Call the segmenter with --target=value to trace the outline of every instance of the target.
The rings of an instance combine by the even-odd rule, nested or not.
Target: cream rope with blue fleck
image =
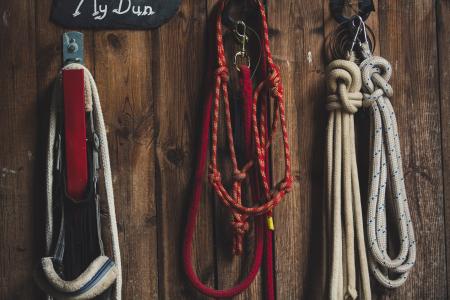
[[[392,74],[392,69],[388,61],[383,58],[370,55],[366,50],[366,58],[360,65],[362,75],[364,98],[363,105],[370,108],[371,116],[371,158],[369,178],[367,225],[369,256],[369,265],[374,276],[384,287],[393,288],[401,286],[406,280],[415,262],[416,256],[416,245],[412,223],[408,205],[404,181],[400,145],[395,114],[389,99],[394,92],[388,82]],[[387,248],[386,194],[386,190],[390,190],[390,198],[393,202],[394,218],[399,232],[400,246],[398,255],[394,258],[390,257]],[[392,274],[394,274],[394,279],[391,279]]]

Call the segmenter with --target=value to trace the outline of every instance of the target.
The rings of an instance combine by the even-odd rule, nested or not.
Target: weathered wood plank
[[[390,61],[393,67],[393,77],[391,81],[394,91],[392,102],[397,115],[403,158],[406,188],[417,240],[417,262],[408,280],[404,286],[392,292],[388,292],[381,298],[404,299],[445,299],[447,294],[444,212],[442,177],[441,139],[440,120],[438,62],[436,44],[436,20],[435,3],[431,1],[391,1],[379,0],[380,54]]]
[[[275,258],[278,299],[321,299],[323,290],[319,290],[320,279],[323,275],[321,271],[321,254],[322,187],[324,135],[325,130],[324,89],[324,64],[322,49],[324,40],[323,31],[323,2],[312,2],[306,6],[298,2],[286,1],[269,1],[269,23],[273,33],[272,48],[276,63],[280,66],[285,91],[286,115],[292,159],[292,172],[294,179],[293,189],[275,211]],[[273,153],[273,169],[275,182],[279,181],[284,174],[283,148],[279,132]]]
[[[179,14],[165,26],[152,32],[110,31],[86,32],[86,62],[97,81],[107,125],[115,188],[121,247],[123,255],[124,299],[205,299],[193,290],[184,275],[181,262],[181,244],[192,187],[191,179],[196,162],[201,115],[204,66],[206,18],[216,0],[183,1]],[[385,291],[372,282],[375,299],[445,299],[450,292],[450,278],[446,273],[450,265],[450,233],[444,226],[450,218],[450,205],[444,202],[450,193],[450,134],[449,75],[449,1],[395,1],[375,0],[377,10],[368,20],[378,40],[375,51],[388,59],[395,69],[391,82],[395,91],[392,101],[398,117],[408,196],[418,241],[418,262],[405,286],[393,291]],[[37,291],[31,280],[31,271],[44,248],[44,174],[51,84],[61,66],[61,28],[49,23],[51,0],[39,1],[0,1],[0,63],[3,73],[0,83],[0,117],[2,121],[0,153],[0,299],[35,299]],[[322,232],[323,149],[326,113],[324,107],[325,95],[324,70],[326,62],[322,54],[324,37],[336,26],[328,12],[328,0],[302,5],[291,0],[269,1],[269,22],[273,54],[282,71],[295,184],[293,190],[281,205],[275,209],[275,259],[278,299],[320,299],[323,294],[321,264]],[[218,288],[230,287],[246,274],[253,255],[253,234],[246,237],[246,252],[243,258],[231,258],[228,213],[211,193],[205,173],[204,197],[194,242],[194,263],[201,278],[210,286]],[[260,274],[250,289],[234,299],[261,299],[264,290]],[[272,169],[277,180],[282,174],[281,147],[277,146],[273,152]],[[366,122],[361,116],[358,120],[359,155],[365,154]],[[360,156],[361,186],[364,192],[367,165]],[[228,155],[222,138],[221,147],[224,156]]]
[[[440,85],[441,122],[442,138],[443,179],[445,211],[445,227],[449,228],[450,221],[450,93],[449,95],[450,87],[450,25],[449,21],[450,9],[450,1],[446,0],[436,1],[437,27],[437,36],[439,57],[438,62]],[[450,278],[448,274],[448,270],[450,270],[450,231],[447,228],[446,232],[447,270],[447,299],[450,294]]]
[[[39,223],[39,218],[35,213],[40,207],[42,190],[35,182],[35,174],[39,172],[36,154],[37,142],[36,136],[38,120],[37,115],[39,108],[36,99],[36,62],[35,57],[36,37],[34,29],[35,23],[35,7],[33,1],[1,1],[0,6],[0,62],[2,73],[0,80],[0,117],[2,121],[0,132],[0,207],[0,299],[32,299],[35,291],[32,281],[32,271],[35,261],[35,254],[39,250],[39,240],[34,237],[40,233],[35,225]]]
[[[123,299],[154,299],[158,297],[157,262],[157,217],[155,195],[154,115],[153,110],[151,59],[151,35],[146,32],[116,31],[102,31],[95,34],[95,78],[98,85],[107,129],[113,179],[115,189],[116,211],[118,220],[119,236],[122,254],[123,278]]]
[[[158,245],[159,295],[160,299],[196,299],[201,297],[191,287],[184,274],[181,256],[181,249],[186,219],[186,213],[191,201],[192,177],[197,162],[196,157],[199,147],[199,135],[202,116],[203,96],[202,87],[204,68],[205,41],[206,1],[183,1],[177,16],[165,26],[154,32],[152,37],[153,55],[153,63],[156,130],[156,196],[158,208]],[[214,286],[215,278],[215,267],[213,245],[213,225],[211,200],[206,189],[207,178],[205,173],[205,189],[193,243],[194,264],[201,279],[210,286]]]

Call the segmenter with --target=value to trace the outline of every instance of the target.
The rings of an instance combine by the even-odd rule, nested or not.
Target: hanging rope
[[[258,84],[251,98],[252,88],[250,70],[244,66],[240,67],[243,86],[244,118],[246,137],[245,145],[247,154],[251,159],[240,168],[236,156],[235,146],[228,93],[229,72],[226,60],[222,37],[222,23],[221,16],[227,0],[218,1],[216,29],[217,63],[210,59],[210,65],[217,64],[216,70],[210,73],[214,79],[214,87],[209,94],[205,107],[198,164],[196,169],[192,204],[189,211],[183,250],[184,267],[187,275],[194,287],[207,296],[218,298],[227,298],[235,296],[245,290],[255,278],[261,264],[263,249],[264,232],[262,219],[257,216],[266,216],[268,228],[273,229],[272,209],[281,202],[284,195],[290,190],[292,183],[292,178],[290,170],[290,157],[287,134],[283,96],[283,89],[278,69],[273,60],[270,50],[265,10],[262,3],[256,0],[262,21],[264,59],[268,69],[267,76],[262,82]],[[192,266],[192,243],[196,220],[201,199],[202,185],[206,163],[209,140],[209,131],[212,111],[211,154],[209,169],[209,181],[219,199],[230,211],[233,216],[232,227],[235,235],[233,245],[234,254],[242,254],[242,239],[249,227],[247,219],[252,216],[257,218],[255,222],[256,241],[255,256],[249,274],[235,287],[225,290],[216,290],[205,285],[199,279]],[[225,111],[225,118],[228,146],[233,174],[233,180],[231,192],[227,191],[223,184],[221,173],[218,167],[217,155],[218,133],[220,104],[223,100]],[[279,119],[281,127],[285,159],[285,178],[273,188],[270,183],[267,164],[270,147]],[[253,202],[259,206],[246,207],[242,203],[241,190],[243,184],[251,170],[258,172],[251,182],[261,181],[262,187],[262,194],[257,184],[251,184]],[[275,111],[270,136],[268,136],[267,114],[268,98],[274,101]],[[274,299],[273,282],[273,276],[271,272],[267,283],[269,287],[267,293],[268,299]],[[270,92],[269,98],[261,97],[266,92]],[[266,244],[272,247],[271,241]]]
[[[59,168],[60,160],[59,154],[55,153],[55,149],[58,145],[57,129],[58,117],[58,107],[62,101],[61,76],[55,85],[50,110],[49,135],[47,158],[47,209],[46,232],[46,253],[48,257],[44,257],[35,274],[35,278],[39,286],[52,297],[59,299],[90,299],[101,294],[115,282],[115,300],[120,300],[122,287],[121,266],[121,261],[113,192],[112,180],[106,131],[97,87],[89,70],[82,65],[73,63],[66,66],[62,70],[77,70],[82,69],[84,73],[84,79],[86,106],[86,112],[93,112],[93,125],[98,135],[98,148],[104,179],[109,217],[109,227],[111,235],[114,261],[103,255],[103,244],[101,240],[98,197],[96,201],[96,213],[98,217],[96,227],[98,234],[101,255],[91,263],[85,271],[72,281],[66,281],[61,278],[61,270],[55,268],[53,263],[61,264],[63,260],[65,243],[64,234],[65,215],[63,206],[60,219],[61,226],[57,237],[54,233],[54,225],[55,217],[53,211],[55,206],[54,191],[54,168]],[[51,249],[56,236],[57,238],[56,245]]]
[[[369,261],[371,270],[376,279],[384,286],[390,288],[395,288],[400,286],[405,282],[416,260],[416,244],[413,227],[409,210],[404,182],[399,136],[395,114],[389,98],[393,96],[393,90],[388,82],[391,76],[392,68],[388,61],[381,57],[366,55],[367,57],[360,65],[362,76],[364,96],[363,106],[370,108],[371,115],[370,122],[371,135],[369,184],[367,225],[368,245],[370,252],[370,257]],[[392,259],[389,255],[387,247],[386,194],[388,189],[388,183],[394,214],[393,219],[396,223],[400,245],[399,251],[396,257]],[[389,278],[392,273],[396,274],[394,279]]]
[[[331,237],[332,243],[330,285],[330,299],[337,300],[350,298],[357,299],[356,264],[359,263],[359,271],[362,288],[362,299],[371,300],[370,285],[366,254],[359,184],[355,150],[355,144],[354,115],[362,105],[361,82],[361,75],[358,66],[353,62],[345,60],[334,60],[327,66],[327,86],[329,95],[327,99],[327,108],[329,115],[327,129],[326,174],[327,174],[326,195],[328,211],[328,215],[331,219]],[[355,257],[355,236],[357,249],[358,262]]]

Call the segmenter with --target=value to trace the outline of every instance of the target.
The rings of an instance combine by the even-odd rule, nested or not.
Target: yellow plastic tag
[[[270,215],[267,219],[267,225],[269,229],[270,230],[274,231],[274,223],[272,215],[271,217]]]

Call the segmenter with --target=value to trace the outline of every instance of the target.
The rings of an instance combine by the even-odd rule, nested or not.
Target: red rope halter
[[[209,180],[216,194],[223,204],[230,209],[233,216],[232,224],[235,235],[233,249],[234,254],[242,254],[242,237],[249,228],[247,220],[250,216],[266,215],[271,219],[272,210],[290,190],[292,183],[290,156],[283,98],[283,88],[278,68],[274,63],[270,50],[267,24],[264,6],[258,0],[257,3],[262,21],[264,62],[267,66],[268,74],[264,80],[258,84],[252,96],[252,86],[250,71],[246,66],[240,67],[240,72],[243,98],[245,102],[244,111],[246,158],[248,162],[240,169],[238,165],[235,149],[228,91],[229,76],[223,43],[222,32],[222,20],[221,15],[227,0],[221,0],[218,4],[216,28],[217,56],[217,68],[214,73],[215,85],[209,95],[205,107],[202,132],[202,140],[197,169],[196,170],[192,204],[189,212],[183,251],[184,266],[188,277],[194,286],[202,293],[215,298],[231,297],[245,290],[251,283],[255,277],[261,264],[262,257],[263,231],[263,224],[262,219],[256,221],[256,246],[254,262],[248,275],[242,282],[235,287],[227,290],[217,290],[207,287],[201,282],[193,269],[191,258],[193,235],[201,197],[203,177],[206,163],[209,140],[209,131],[212,108],[211,161],[209,167]],[[226,129],[228,145],[233,172],[233,180],[231,192],[227,191],[223,184],[217,161],[217,150],[219,115],[221,98],[224,104]],[[267,165],[270,147],[277,127],[278,118],[280,120],[285,160],[285,176],[275,187],[271,188]],[[255,203],[260,203],[259,206],[246,207],[242,203],[242,197],[241,193],[242,185],[252,167],[257,169],[252,177],[252,195]],[[273,299],[272,232],[266,231],[268,254],[268,284],[267,291],[269,299]],[[270,137],[268,136],[267,113],[268,99],[273,100],[275,108]],[[256,181],[260,178],[264,192],[260,192],[259,186]],[[270,91],[269,97],[260,96]]]

